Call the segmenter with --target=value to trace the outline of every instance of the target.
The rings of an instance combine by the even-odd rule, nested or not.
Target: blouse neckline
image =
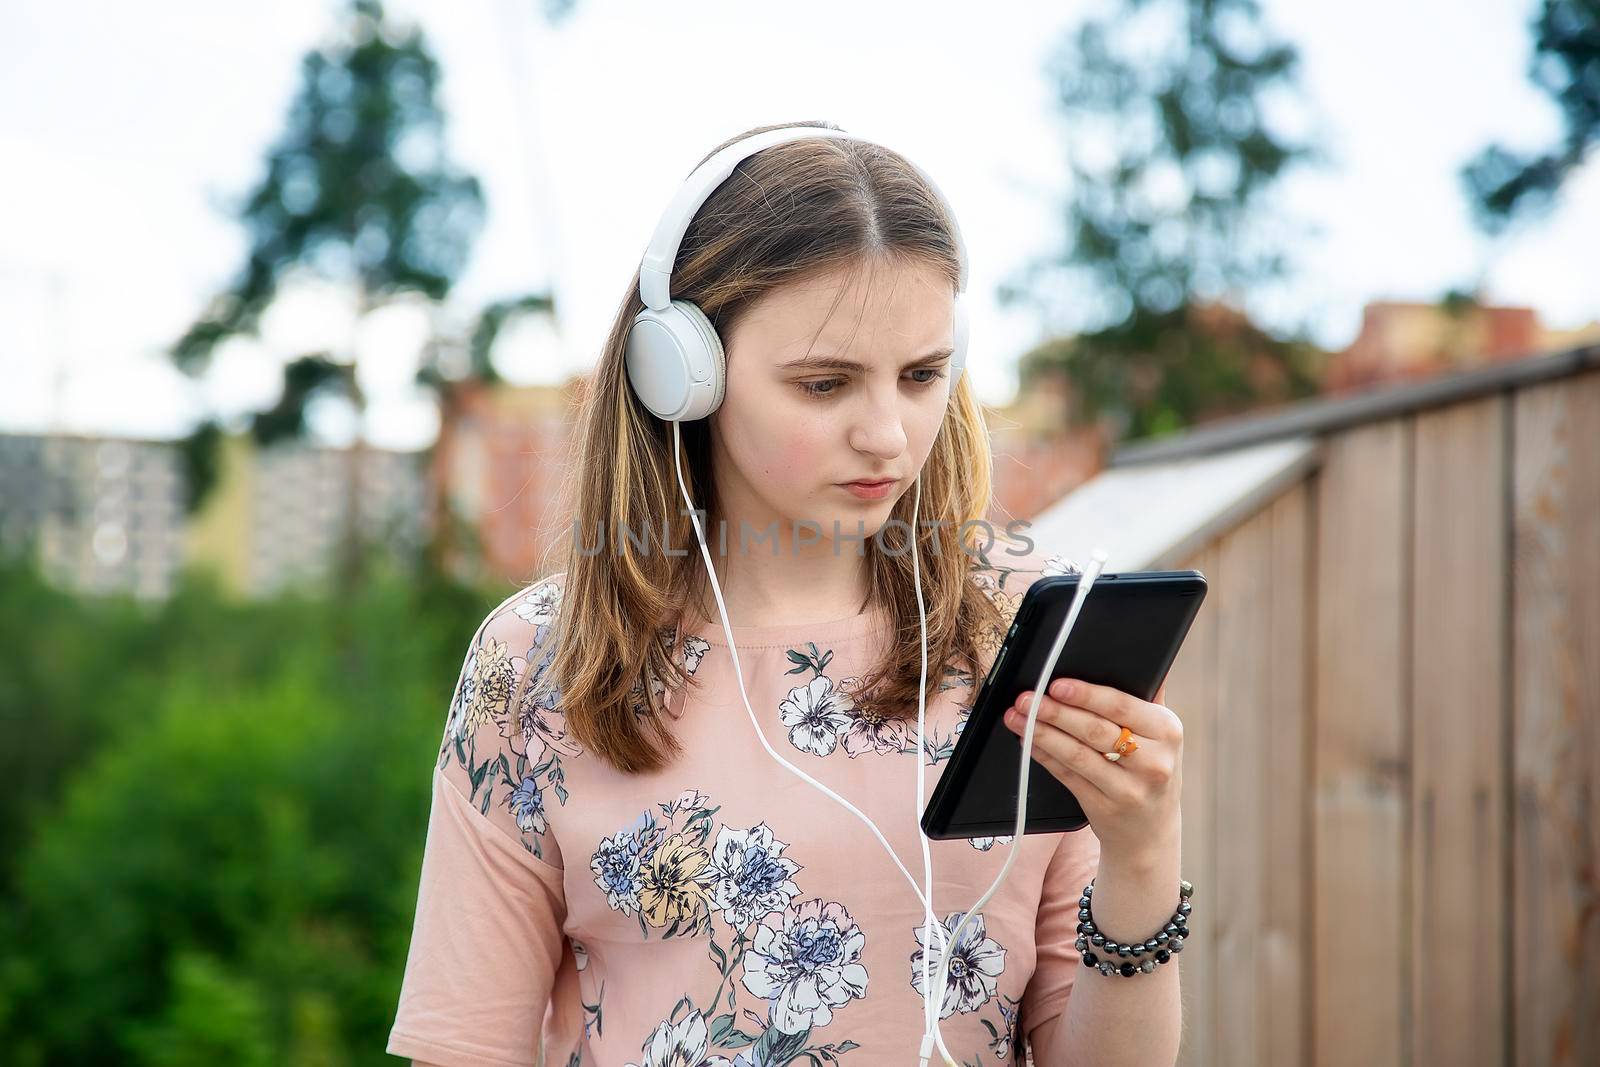
[[[843,618],[806,623],[788,622],[755,626],[734,624],[730,628],[737,648],[797,645],[808,641],[834,643],[865,637],[879,631],[889,623],[889,613],[882,605],[873,605],[863,612]],[[691,623],[686,632],[699,636],[714,647],[728,647],[720,613],[714,620]]]

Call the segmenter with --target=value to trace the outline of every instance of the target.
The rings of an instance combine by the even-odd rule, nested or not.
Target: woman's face
[[[750,552],[772,553],[770,524],[776,523],[777,544],[784,552],[804,556],[819,552],[802,543],[811,539],[829,552],[836,532],[851,537],[836,549],[841,556],[857,547],[853,539],[877,533],[913,482],[931,449],[947,407],[955,296],[949,279],[933,267],[874,260],[858,271],[839,270],[792,283],[762,297],[724,336],[729,371],[725,398],[710,420],[713,463],[729,553],[739,551],[740,523],[749,523]],[[847,482],[895,478],[881,498],[864,498],[849,491]]]

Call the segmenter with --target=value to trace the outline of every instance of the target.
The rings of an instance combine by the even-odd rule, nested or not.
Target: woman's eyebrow
[[[779,365],[779,370],[804,369],[833,369],[860,372],[868,369],[862,363],[824,355],[807,355]],[[950,348],[946,347],[933,350],[905,364],[906,367],[938,360],[950,356],[954,351]]]

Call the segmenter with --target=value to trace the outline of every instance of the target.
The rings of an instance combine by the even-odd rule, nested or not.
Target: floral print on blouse
[[[701,633],[659,635],[695,682],[673,721],[684,755],[662,771],[628,776],[585,754],[567,731],[559,686],[545,686],[565,588],[559,574],[507,599],[488,615],[469,647],[445,716],[411,950],[389,1052],[440,1063],[536,1064],[603,1065],[662,1067],[872,1064],[905,1061],[921,1042],[925,962],[936,979],[944,942],[1005,861],[1009,836],[930,842],[940,936],[925,944],[923,906],[865,824],[773,762],[752,730],[720,623]],[[971,710],[974,677],[951,666],[927,709],[927,745],[918,750],[915,720],[889,719],[859,704],[856,688],[888,638],[887,615],[877,611],[814,625],[733,627],[751,709],[775,749],[873,816],[907,871],[921,884],[920,836],[912,803],[918,759],[931,792]],[[1076,973],[1077,896],[1098,865],[1098,842],[1089,828],[1069,834],[1025,836],[1007,882],[952,946],[947,982],[937,993],[945,1041],[969,1065],[1020,1061],[1024,1031],[1064,1011]],[[991,655],[1032,580],[1078,569],[1059,556],[996,556],[971,576],[1002,610],[1003,626],[978,638]]]

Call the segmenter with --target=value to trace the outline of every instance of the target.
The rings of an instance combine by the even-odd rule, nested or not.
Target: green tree
[[[1047,309],[1087,307],[1080,332],[1030,351],[1020,366],[1024,388],[1037,374],[1065,375],[1086,419],[1109,414],[1131,437],[1166,432],[1207,416],[1310,394],[1316,390],[1315,349],[1300,338],[1281,342],[1220,308],[1242,308],[1242,291],[1286,272],[1281,219],[1272,218],[1263,194],[1294,164],[1316,158],[1312,148],[1277,133],[1267,119],[1269,96],[1292,91],[1298,54],[1292,46],[1268,38],[1255,0],[1117,0],[1110,9],[1076,27],[1050,62],[1049,73],[1056,86],[1072,181],[1064,212],[1067,248],[1029,265],[1000,291],[1004,304],[1029,300]]]
[[[189,374],[203,374],[217,346],[235,335],[254,334],[287,275],[302,271],[350,286],[359,318],[399,298],[420,296],[437,308],[460,275],[484,219],[484,200],[478,180],[455,167],[445,158],[445,119],[436,99],[440,70],[419,29],[387,19],[379,0],[352,0],[336,40],[307,54],[284,132],[269,152],[264,177],[237,209],[251,238],[243,270],[170,349],[176,364]],[[356,413],[356,438],[347,456],[343,578],[353,581],[361,558],[357,518],[364,439],[360,429],[366,405],[347,338],[330,338],[327,347],[295,355],[284,365],[282,393],[276,403],[251,417],[251,434],[262,446],[305,435],[308,405],[321,398],[339,398]],[[516,313],[554,313],[548,293],[498,302],[483,311],[468,331],[471,343],[440,336],[418,378],[443,393],[453,381],[449,352],[468,344],[471,352],[457,374],[485,377],[489,351],[500,328]],[[205,419],[185,443],[192,509],[203,501],[216,473],[217,422]],[[545,5],[550,17],[564,17],[572,4],[564,1]]]
[[[1516,216],[1548,209],[1565,178],[1582,164],[1600,135],[1600,0],[1545,0],[1533,26],[1534,44],[1529,77],[1556,102],[1565,124],[1564,135],[1556,146],[1526,156],[1496,144],[1484,149],[1462,169],[1462,177],[1477,224],[1487,233],[1501,232]]]

